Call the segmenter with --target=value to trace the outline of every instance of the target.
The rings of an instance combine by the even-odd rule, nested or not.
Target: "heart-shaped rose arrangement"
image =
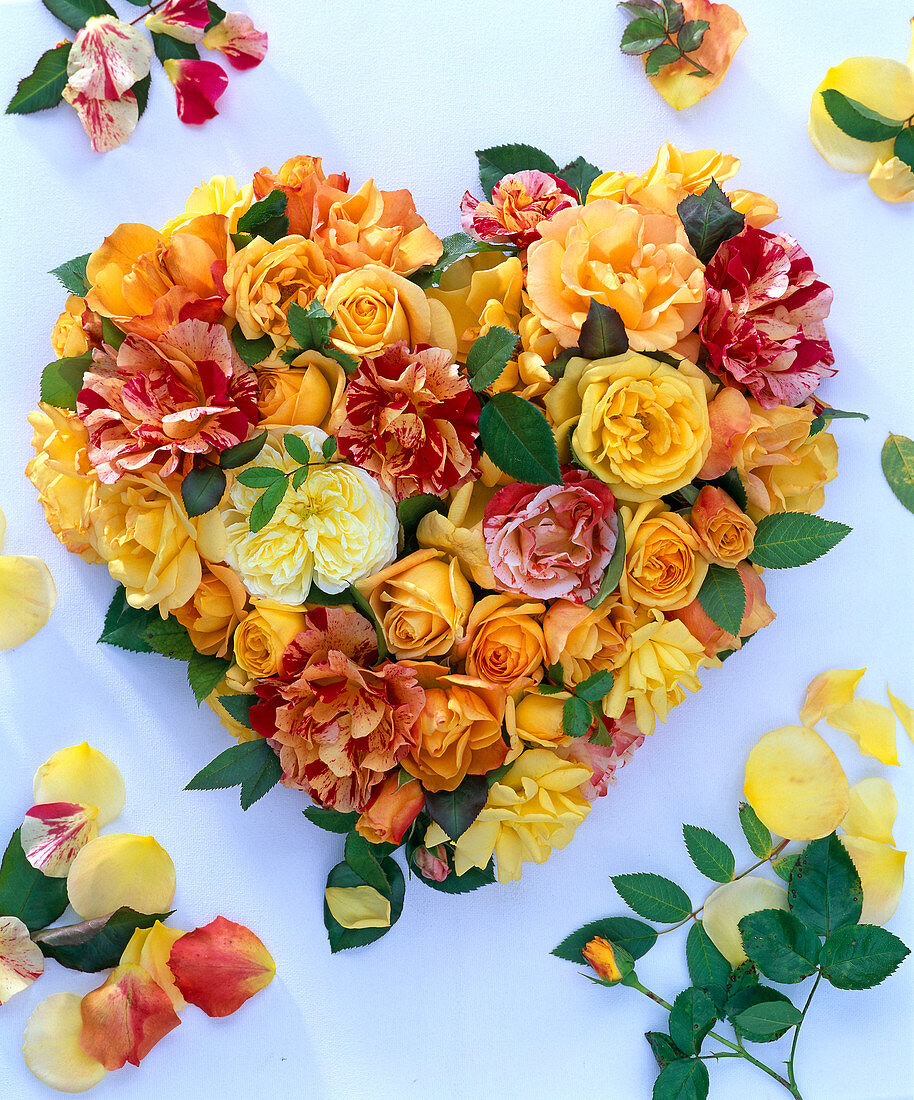
[[[464,231],[440,241],[416,211],[410,194],[324,175],[319,158],[296,157],[241,188],[221,176],[198,188],[164,229],[122,224],[93,252],[56,269],[71,295],[51,337],[60,359],[44,370],[29,473],[57,538],[119,582],[101,641],[188,661],[189,684],[238,741],[190,781],[193,789],[239,785],[245,809],[278,781],[310,794],[309,819],[345,837],[345,859],[329,875],[324,916],[334,951],[383,936],[403,907],[404,877],[391,853],[402,844],[410,867],[426,885],[454,893],[520,877],[522,865],[565,845],[623,764],[699,678],[773,618],[760,571],[813,561],[848,531],[816,516],[838,455],[827,422],[838,413],[813,396],[834,361],[822,323],[833,297],[794,238],[764,228],[777,216],[774,202],[756,193],[720,189],[739,167],[735,157],[663,147],[647,174],[601,173],[581,157],[562,169],[542,151],[514,144],[479,153],[483,201],[467,193],[461,204]]]

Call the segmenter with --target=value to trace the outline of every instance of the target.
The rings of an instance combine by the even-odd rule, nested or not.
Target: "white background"
[[[905,58],[910,10],[908,0],[739,0],[749,33],[722,88],[682,115],[669,108],[617,47],[626,20],[609,1],[249,0],[254,20],[270,32],[270,55],[257,71],[232,75],[219,117],[198,130],[177,122],[170,85],[156,70],[148,113],[125,148],[96,157],[69,108],[1,122],[0,504],[9,519],[5,551],[40,554],[54,571],[60,598],[48,627],[17,651],[0,655],[0,837],[9,836],[30,804],[32,773],[56,749],[86,739],[115,759],[125,776],[129,804],[112,828],[156,835],[178,867],[177,924],[187,930],[223,914],[256,929],[277,959],[277,979],[234,1017],[212,1022],[194,1008],[139,1068],[109,1074],[94,1095],[119,1100],[280,1095],[318,1100],[637,1099],[649,1097],[655,1067],[641,1032],[664,1026],[665,1013],[632,990],[597,988],[548,952],[582,922],[624,912],[608,875],[644,869],[669,874],[700,900],[707,885],[689,866],[679,835],[683,820],[715,829],[750,863],[736,820],[744,757],[763,731],[794,721],[806,681],[825,668],[870,666],[862,691],[884,702],[884,682],[911,701],[913,517],[893,498],[880,472],[879,452],[888,430],[912,435],[911,289],[914,285],[913,208],[884,205],[862,178],[836,173],[821,160],[805,136],[809,97],[828,67],[855,53]],[[837,407],[869,411],[870,422],[837,422],[842,476],[829,487],[824,515],[852,523],[855,533],[814,566],[765,577],[778,620],[661,725],[568,846],[515,884],[452,899],[411,881],[403,917],[387,937],[367,949],[330,956],[320,914],[326,872],[341,858],[341,841],[304,821],[302,796],[278,788],[243,816],[236,791],[184,793],[187,780],[230,742],[208,710],[197,711],[178,664],[94,644],[113,588],[105,570],[66,554],[50,533],[22,469],[30,453],[26,414],[36,402],[40,368],[53,357],[47,335],[65,297],[46,269],[93,248],[121,220],[162,224],[200,179],[226,172],[243,179],[296,153],[322,154],[326,169],[413,190],[419,210],[442,236],[456,230],[463,189],[476,187],[474,149],[517,140],[538,144],[563,162],[579,154],[605,168],[644,169],[667,137],[686,149],[713,146],[743,158],[736,185],[770,193],[836,296],[828,327],[840,371],[820,392]],[[800,1040],[800,1080],[806,1100],[871,1100],[914,1096],[910,1054],[914,962],[874,992],[848,993],[822,986]],[[42,997],[59,990],[89,991],[99,981],[50,964],[42,980],[0,1010],[0,1097],[25,1100],[49,1095],[25,1070],[19,1051],[25,1020]],[[35,0],[6,0],[0,6],[1,100],[64,30]],[[911,742],[899,735],[900,770],[862,759],[843,735],[827,730],[852,779],[888,772],[900,795],[899,847],[912,845]],[[726,1060],[711,1067],[712,1097],[761,1100],[788,1095],[749,1066]],[[682,940],[674,933],[638,967],[644,981],[669,998],[687,984]],[[909,890],[891,927],[914,944],[914,891]],[[757,1048],[763,1058],[787,1057],[771,1046]]]

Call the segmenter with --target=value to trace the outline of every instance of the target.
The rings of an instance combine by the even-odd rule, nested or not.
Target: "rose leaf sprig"
[[[621,50],[627,54],[646,55],[645,68],[648,75],[656,75],[665,66],[681,60],[687,61],[692,67],[690,75],[704,78],[710,76],[710,70],[688,55],[700,47],[710,25],[707,20],[685,20],[682,4],[672,0],[628,0],[618,5],[635,17],[622,35]]]

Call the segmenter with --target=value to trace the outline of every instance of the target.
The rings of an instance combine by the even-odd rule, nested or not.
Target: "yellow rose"
[[[554,386],[556,380],[546,367],[561,353],[561,347],[554,334],[545,329],[537,316],[531,313],[523,316],[518,323],[522,349],[510,360],[502,373],[488,389],[489,393],[512,392],[529,400],[542,396]]]
[[[238,721],[226,710],[221,700],[223,696],[246,695],[253,693],[254,682],[250,677],[237,663],[233,663],[217,686],[204,700],[206,704],[219,719],[221,725],[240,743],[252,741],[259,736],[252,729]]]
[[[331,283],[332,271],[316,243],[301,236],[289,235],[271,243],[260,237],[256,237],[232,257],[224,278],[227,297],[224,308],[227,315],[235,320],[248,340],[255,340],[268,334],[277,348],[286,348],[292,341],[287,318],[290,304],[295,303],[305,308]]]
[[[194,647],[201,653],[224,657],[230,648],[233,634],[240,620],[244,617],[247,600],[247,593],[240,579],[234,571],[225,565],[206,563],[203,568],[203,578],[191,600],[174,611],[175,618],[187,629]]]
[[[187,200],[184,213],[167,221],[161,231],[163,237],[169,237],[185,228],[196,216],[211,214],[227,215],[229,232],[235,233],[239,219],[249,208],[253,200],[253,187],[249,185],[239,188],[233,177],[214,176],[207,182],[203,182],[193,190]]]
[[[812,513],[819,511],[824,506],[824,486],[837,477],[838,447],[833,435],[823,431],[805,440],[793,452],[794,464],[770,465],[754,472],[767,490],[770,512],[790,511]]]
[[[620,591],[625,602],[639,604],[645,607],[672,610],[684,607],[695,599],[708,571],[708,562],[701,554],[698,538],[686,519],[673,512],[661,501],[644,502],[635,510],[623,505],[620,509],[620,517],[625,528],[626,551],[625,566],[620,582]]]
[[[440,549],[456,557],[464,571],[481,588],[492,590],[497,585],[489,562],[482,530],[485,507],[496,491],[495,485],[486,486],[481,479],[462,486],[451,492],[449,508],[446,515],[434,510],[423,517],[417,528],[417,541],[421,547]]]
[[[494,594],[479,600],[471,610],[464,640],[457,646],[457,656],[464,660],[467,674],[503,686],[509,690],[524,683],[541,679],[545,648],[540,618],[546,610],[545,604],[518,595]]]
[[[428,656],[446,656],[463,637],[469,612],[473,605],[473,592],[456,558],[434,549],[420,549],[360,582],[357,587],[368,598],[376,617],[383,627],[388,646],[400,658],[420,660]]]
[[[752,191],[737,189],[728,193],[727,197],[733,209],[743,214],[746,220],[746,224],[754,228],[763,228],[779,217],[777,202],[766,195]]]
[[[605,173],[595,179],[590,188],[586,200],[588,204],[601,199],[611,199],[621,203],[633,203],[650,210],[675,215],[679,204],[688,194],[703,193],[713,179],[720,185],[734,176],[741,166],[738,158],[709,149],[686,152],[666,141],[659,149],[653,165],[641,175],[617,171]]]
[[[426,292],[429,298],[442,304],[450,315],[456,332],[458,361],[465,362],[470,347],[476,339],[491,327],[501,326],[516,332],[519,325],[522,305],[523,269],[518,257],[507,258],[501,253],[493,250],[462,258],[447,268],[437,288],[431,288]]]
[[[88,343],[82,324],[82,314],[86,307],[85,299],[71,294],[67,299],[64,311],[59,316],[51,333],[51,343],[58,358],[79,356],[87,351]]]
[[[234,656],[239,667],[257,680],[277,675],[280,671],[283,654],[289,643],[305,628],[305,616],[302,610],[268,599],[255,599],[253,609],[241,622],[234,634]]]
[[[367,265],[362,268],[338,275],[330,285],[323,303],[337,323],[331,334],[332,343],[346,354],[355,357],[376,355],[401,339],[413,347],[420,343],[455,351],[456,345],[452,323],[446,309],[409,280],[379,265]]]
[[[569,743],[571,739],[564,734],[563,713],[564,703],[571,697],[569,692],[560,692],[550,695],[543,695],[535,690],[526,690],[518,703],[509,700],[506,716],[506,729],[512,744],[516,738],[541,747],[550,748]]]
[[[261,366],[258,371],[260,427],[312,425],[334,435],[345,418],[345,373],[338,362],[315,351],[305,351],[288,366],[280,361],[277,369]]]
[[[546,647],[546,661],[549,666],[557,662],[562,666],[565,683],[574,686],[598,671],[613,671],[626,656],[626,642],[634,623],[634,610],[623,602],[619,593],[614,593],[602,602],[597,609],[559,599],[551,601],[543,620],[543,630]]]
[[[700,471],[711,445],[706,386],[702,372],[687,360],[681,360],[677,368],[631,351],[619,356],[593,361],[571,359],[563,377],[546,396],[545,405],[560,438],[574,424],[571,442],[576,458],[625,501],[642,502],[670,494],[690,482]]]

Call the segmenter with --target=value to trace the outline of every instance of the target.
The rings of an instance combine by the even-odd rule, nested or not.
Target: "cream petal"
[[[122,833],[97,837],[82,849],[72,864],[67,882],[69,900],[74,910],[86,920],[110,914],[124,905],[142,913],[163,913],[170,909],[176,886],[175,868],[170,856],[153,837]]]
[[[76,803],[58,802],[33,806],[26,813],[20,832],[23,849],[29,863],[48,877],[57,878],[66,878],[72,863],[79,851],[98,834],[96,807]]]
[[[30,937],[29,929],[19,918],[12,916],[0,916],[0,1004],[4,1003],[17,993],[27,988],[44,972],[44,957],[39,947]]]
[[[33,1011],[26,1025],[23,1044],[23,1056],[29,1070],[42,1083],[58,1091],[73,1093],[88,1091],[105,1077],[107,1071],[97,1060],[84,1053],[78,1044],[83,1025],[81,1011],[82,997],[70,992],[53,994],[40,1003]]]
[[[0,558],[0,650],[9,650],[17,647],[33,637],[47,622],[56,602],[56,589],[52,576],[45,563],[37,557],[6,555]]]

